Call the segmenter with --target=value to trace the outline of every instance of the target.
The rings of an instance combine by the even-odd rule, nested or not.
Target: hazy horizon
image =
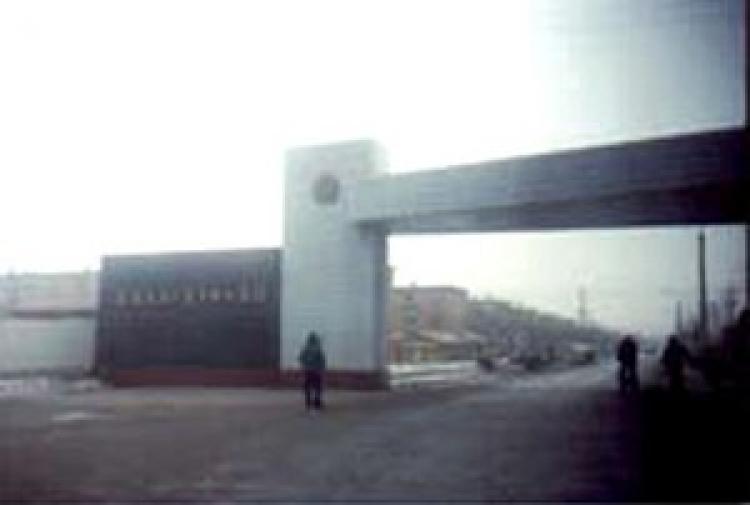
[[[490,295],[572,318],[578,318],[578,289],[586,289],[589,316],[592,321],[617,329],[663,336],[673,330],[675,303],[681,302],[685,321],[698,313],[698,266],[697,235],[700,227],[654,227],[610,230],[448,235],[442,236],[395,236],[390,239],[390,258],[395,270],[395,284],[401,286],[416,285],[459,285],[479,297]],[[725,292],[729,286],[735,287],[739,309],[744,299],[745,273],[744,230],[742,226],[706,226],[707,298],[718,302],[723,317]],[[441,258],[449,258],[438,269],[434,262],[413,251],[441,250]],[[550,275],[550,261],[556,261],[561,267],[554,276]],[[485,268],[491,257],[495,260],[492,269]]]

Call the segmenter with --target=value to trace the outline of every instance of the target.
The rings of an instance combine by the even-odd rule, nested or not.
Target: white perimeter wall
[[[67,272],[45,274],[25,273],[0,276],[0,374],[7,375],[29,372],[69,372],[78,373],[91,371],[93,361],[96,318],[93,314],[97,306],[98,272]],[[77,316],[55,317],[54,312],[89,311],[91,316]],[[13,311],[32,312],[24,317],[13,317]],[[51,313],[46,316],[34,317],[33,312]]]
[[[94,348],[95,318],[90,318],[30,319],[0,319],[0,374],[43,371],[48,372],[90,372],[93,362]]]

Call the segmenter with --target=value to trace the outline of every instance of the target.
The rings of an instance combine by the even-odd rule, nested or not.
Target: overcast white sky
[[[741,1],[432,1],[369,2],[9,1],[0,6],[0,270],[50,270],[95,267],[102,253],[281,245],[281,163],[285,147],[368,136],[385,144],[393,170],[417,169],[513,155],[744,124],[745,6]],[[576,285],[588,286],[593,314],[604,322],[658,331],[668,330],[674,298],[694,298],[694,231],[635,231],[621,232],[441,238],[439,257],[430,238],[394,238],[390,254],[400,282],[463,284],[478,293],[490,292],[573,315]],[[742,246],[740,229],[716,230],[710,233],[712,286],[741,283]]]

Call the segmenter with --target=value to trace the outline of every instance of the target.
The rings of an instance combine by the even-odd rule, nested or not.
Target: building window
[[[208,296],[208,291],[206,287],[200,287],[198,290],[198,294],[197,298],[199,302],[204,302],[207,300]]]
[[[217,287],[215,287],[210,289],[210,300],[214,302],[219,302],[221,299],[221,290]]]
[[[126,292],[122,290],[118,290],[115,294],[115,298],[114,301],[115,305],[120,306],[126,306],[127,304],[127,296]]]
[[[191,288],[187,287],[183,289],[183,299],[184,303],[191,304],[193,301],[193,292]]]
[[[235,297],[235,293],[233,288],[229,287],[224,290],[224,300],[228,302],[230,302],[234,301]]]
[[[247,284],[249,283],[244,283],[240,286],[239,291],[239,298],[240,302],[245,303],[249,302],[251,297],[251,292],[250,285]]]

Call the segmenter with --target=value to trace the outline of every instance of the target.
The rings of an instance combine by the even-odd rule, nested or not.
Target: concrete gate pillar
[[[384,385],[386,357],[384,326],[387,273],[386,233],[376,225],[359,225],[351,218],[352,188],[359,180],[378,173],[384,164],[381,151],[374,143],[367,141],[351,141],[328,145],[298,148],[289,151],[286,158],[284,208],[284,229],[282,263],[281,338],[282,370],[286,372],[298,370],[297,356],[309,331],[314,331],[321,336],[328,359],[328,383],[357,387],[379,387]]]

